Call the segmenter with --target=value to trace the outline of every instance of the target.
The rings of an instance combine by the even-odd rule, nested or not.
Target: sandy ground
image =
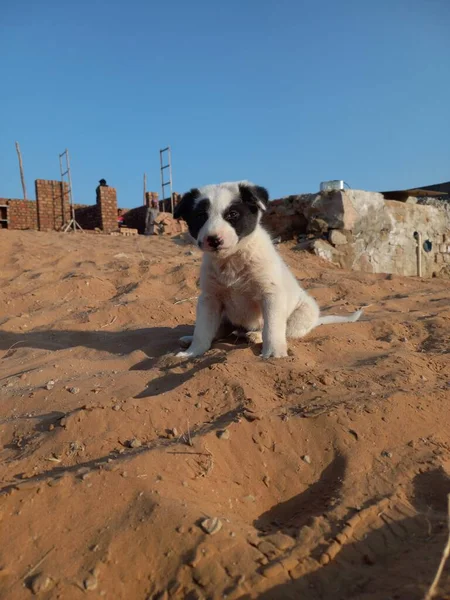
[[[436,571],[447,537],[446,496],[450,491],[450,328],[449,281],[344,272],[285,243],[280,252],[326,312],[344,314],[369,304],[361,323],[319,327],[305,339],[290,342],[290,358],[262,362],[259,347],[220,342],[204,357],[189,363],[174,357],[179,336],[192,332],[200,254],[177,239],[24,232],[0,232],[0,597],[9,600],[37,597],[76,600],[85,597],[136,600],[179,598],[202,599],[414,600],[422,598]],[[450,598],[450,568],[446,568],[437,598]]]

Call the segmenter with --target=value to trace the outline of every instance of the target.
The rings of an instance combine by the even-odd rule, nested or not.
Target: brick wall
[[[167,199],[160,200],[159,203],[160,211],[163,212],[171,212],[171,202],[170,198],[165,198]],[[181,199],[182,195],[176,192],[173,192],[173,201],[174,207],[178,204]]]
[[[70,220],[70,206],[68,190],[68,184],[60,181],[42,180],[36,180],[35,185],[36,192],[37,214],[38,224],[39,230],[44,231],[61,230]]]
[[[114,232],[118,230],[117,216],[118,217],[117,197],[115,188],[103,186],[99,186],[99,193],[98,204],[100,208],[100,228],[106,233]]]
[[[97,205],[80,205],[74,204],[75,214],[75,218],[77,222],[83,229],[90,230],[96,229],[101,227],[100,211],[100,207]]]
[[[37,207],[35,201],[25,200],[11,199],[4,201],[0,199],[0,204],[7,204],[8,229],[25,230],[30,229],[34,230],[38,229],[37,216]]]

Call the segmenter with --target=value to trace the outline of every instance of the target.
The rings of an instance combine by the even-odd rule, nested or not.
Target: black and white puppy
[[[262,357],[287,357],[287,338],[300,338],[320,324],[351,322],[356,321],[362,313],[358,311],[347,317],[329,316],[321,318],[318,304],[301,287],[273,245],[269,235],[259,223],[270,199],[266,189],[246,181],[224,183],[192,189],[184,195],[174,212],[174,218],[186,220],[191,235],[204,253],[201,269],[200,282],[201,294],[198,301],[194,335],[185,337],[179,341],[190,347],[185,351],[181,352],[177,356],[190,358],[202,355],[210,348],[213,340],[224,336],[226,331],[237,329],[246,334],[251,341],[256,341],[262,330]]]

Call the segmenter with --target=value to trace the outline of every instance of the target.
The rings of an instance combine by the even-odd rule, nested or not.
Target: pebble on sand
[[[219,518],[215,517],[213,518],[208,518],[203,520],[200,524],[202,529],[207,533],[211,535],[212,535],[218,532],[222,527],[222,522]]]

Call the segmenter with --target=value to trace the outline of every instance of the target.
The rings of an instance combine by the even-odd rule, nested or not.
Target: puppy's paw
[[[207,350],[197,349],[193,349],[189,348],[189,349],[176,353],[176,357],[188,359],[197,357],[203,355],[206,351]]]
[[[275,346],[263,347],[263,350],[260,356],[264,359],[273,358],[282,358],[288,356],[287,345],[281,345],[279,346]]]
[[[188,348],[192,342],[193,338],[193,336],[184,336],[178,339],[181,347],[186,348]]]

